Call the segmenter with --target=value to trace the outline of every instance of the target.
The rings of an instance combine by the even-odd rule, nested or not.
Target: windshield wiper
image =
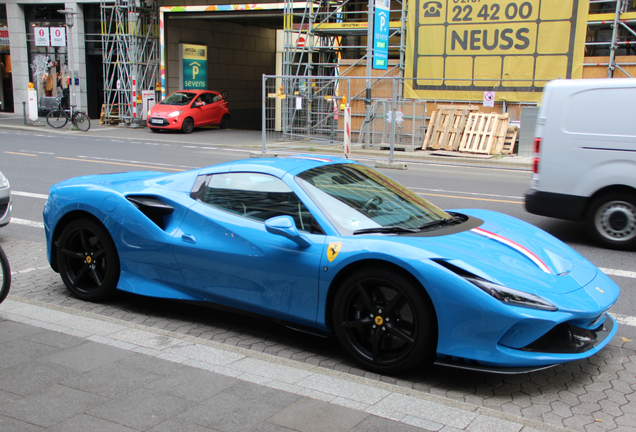
[[[457,216],[452,216],[452,217],[429,222],[419,226],[417,230],[425,230],[443,226],[450,226],[458,224],[464,222],[464,218]]]
[[[398,226],[386,226],[382,227],[377,227],[361,229],[357,230],[353,232],[354,235],[372,233],[415,233],[419,232],[419,228],[409,228]]]

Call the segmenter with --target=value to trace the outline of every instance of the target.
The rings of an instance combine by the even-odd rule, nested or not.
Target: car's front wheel
[[[74,295],[83,300],[94,301],[104,300],[112,295],[116,289],[120,274],[120,266],[118,253],[110,235],[102,225],[94,221],[86,219],[79,219],[67,224],[59,238],[57,254],[58,268],[62,279],[66,286]]]
[[[348,354],[366,369],[380,374],[390,374],[404,371],[433,358],[437,344],[437,322],[435,312],[431,302],[421,286],[410,279],[396,272],[383,268],[370,268],[347,277],[335,296],[333,307],[333,327],[340,343]]]
[[[182,128],[182,132],[188,134],[192,132],[194,128],[194,122],[192,118],[187,118],[183,121]]]
[[[220,126],[221,129],[227,129],[230,125],[230,116],[227,114],[226,114],[222,117],[221,121]]]
[[[587,213],[586,220],[590,234],[602,245],[609,248],[624,250],[636,248],[636,196],[626,193],[613,193],[605,196],[601,196],[597,198],[591,203]]]

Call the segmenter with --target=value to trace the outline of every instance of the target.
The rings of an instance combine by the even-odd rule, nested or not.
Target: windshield
[[[187,105],[193,100],[197,93],[183,92],[177,92],[172,94],[162,101],[160,104],[168,105],[172,105],[183,106]]]
[[[386,227],[417,230],[430,223],[450,219],[450,215],[418,195],[379,172],[367,166],[355,164],[339,164],[320,167],[303,172],[296,177],[298,183],[312,198],[343,236],[363,230]]]

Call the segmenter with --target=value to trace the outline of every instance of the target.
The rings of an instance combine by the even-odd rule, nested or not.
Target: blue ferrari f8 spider
[[[146,296],[214,304],[250,312],[318,333],[334,333],[348,355],[366,369],[380,373],[395,373],[429,362],[487,371],[522,372],[589,357],[603,348],[617,331],[617,324],[607,312],[618,299],[620,288],[591,263],[556,238],[529,224],[499,213],[475,209],[444,211],[381,173],[360,163],[333,157],[296,156],[284,158],[242,160],[175,174],[140,172],[86,176],[67,180],[52,187],[43,212],[50,264],[74,296],[91,301],[102,301],[119,290]]]

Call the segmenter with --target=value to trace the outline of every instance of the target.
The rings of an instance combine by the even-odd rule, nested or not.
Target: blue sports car
[[[596,267],[565,244],[536,227],[506,215],[484,210],[442,210],[369,166],[336,157],[297,156],[284,158],[242,160],[175,174],[140,172],[86,176],[67,180],[52,187],[43,212],[49,262],[75,297],[98,302],[121,290],[145,296],[215,304],[265,316],[297,328],[324,334],[334,333],[348,355],[366,369],[388,375],[428,362],[496,372],[524,372],[591,356],[603,348],[617,331],[617,324],[607,312],[618,299],[620,288]]]

